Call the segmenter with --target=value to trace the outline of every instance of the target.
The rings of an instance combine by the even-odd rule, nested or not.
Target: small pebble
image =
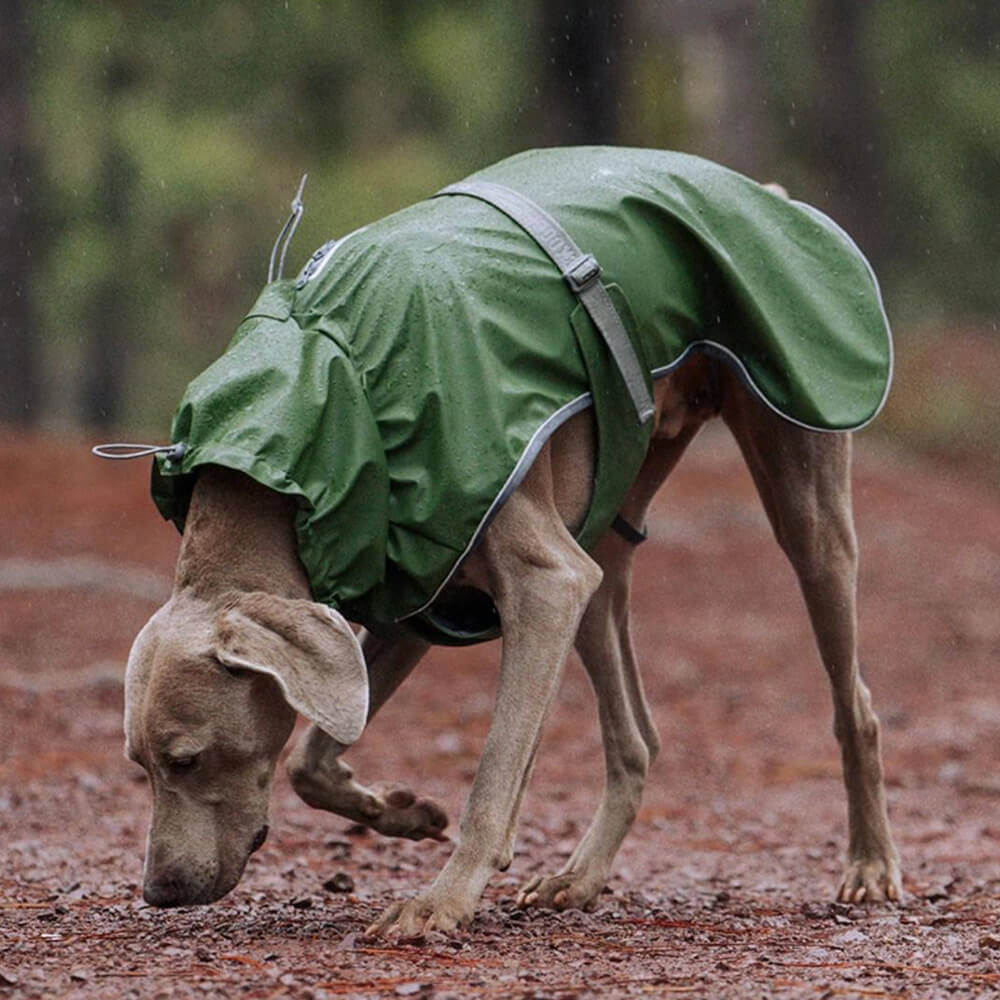
[[[349,893],[354,891],[354,882],[351,876],[345,872],[338,872],[322,883],[323,887],[326,891],[341,893]]]
[[[395,994],[402,996],[412,996],[429,989],[429,984],[417,982],[411,982],[396,987]]]

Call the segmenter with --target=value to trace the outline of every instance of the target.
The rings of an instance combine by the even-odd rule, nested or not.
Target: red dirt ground
[[[709,429],[658,500],[637,566],[638,644],[663,744],[638,821],[595,913],[521,913],[511,907],[517,886],[538,870],[556,868],[582,834],[601,787],[602,765],[592,697],[580,666],[570,664],[525,804],[513,868],[490,883],[475,925],[460,935],[407,946],[368,942],[360,932],[387,904],[430,880],[448,853],[447,844],[384,840],[301,804],[280,774],[272,801],[272,835],[232,895],[211,907],[158,912],[140,900],[141,858],[150,805],[144,778],[121,754],[122,668],[132,637],[168,589],[178,539],[146,499],[146,463],[114,465],[91,459],[83,442],[5,437],[0,461],[0,997],[632,997],[936,997],[993,995],[1000,985],[1000,498],[983,484],[899,453],[868,435],[859,440],[855,498],[862,551],[862,656],[883,724],[890,807],[905,872],[906,899],[899,907],[832,904],[845,844],[845,810],[828,693],[793,578],[774,544],[737,453],[723,433]],[[456,818],[474,770],[491,711],[497,651],[494,646],[433,654],[376,720],[349,757],[363,780],[397,780],[440,800]],[[340,893],[323,887],[339,874]]]

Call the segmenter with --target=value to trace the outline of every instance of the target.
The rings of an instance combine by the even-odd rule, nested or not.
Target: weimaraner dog
[[[144,872],[144,897],[160,907],[214,902],[236,885],[251,854],[266,838],[269,792],[276,763],[299,712],[312,723],[287,760],[291,784],[304,801],[390,835],[438,838],[448,821],[439,807],[400,788],[388,793],[359,783],[340,756],[428,650],[428,642],[406,627],[356,635],[340,613],[314,601],[297,545],[295,500],[219,463],[202,466],[190,500],[172,595],[137,637],[127,666],[125,721],[128,756],[146,768],[154,801]],[[565,660],[574,644],[596,693],[607,770],[602,800],[585,835],[561,870],[528,880],[516,898],[521,907],[580,908],[592,905],[607,882],[614,858],[635,817],[658,742],[631,643],[629,601],[636,538],[610,529],[586,552],[574,539],[591,501],[598,441],[590,411],[582,409],[555,430],[457,571],[450,584],[477,588],[492,599],[502,624],[502,660],[494,715],[452,855],[431,885],[377,918],[368,933],[409,937],[466,925],[493,873],[511,865],[519,808],[547,713],[558,688]],[[887,819],[878,724],[857,664],[856,549],[850,490],[851,435],[807,430],[764,406],[732,367],[715,355],[696,353],[654,383],[652,437],[646,457],[619,508],[625,523],[642,526],[651,501],[702,424],[722,418],[742,451],[779,543],[798,576],[834,700],[834,729],[842,754],[849,820],[848,859],[837,897],[846,902],[897,900],[901,892],[900,870]]]
[[[292,730],[296,709],[313,720],[366,709],[370,718],[428,650],[427,643],[403,630],[395,641],[354,633],[338,615],[310,601],[309,587],[297,557],[291,501],[223,468],[208,468],[199,477],[178,563],[173,596],[137,637],[128,665],[126,695],[127,754],[147,769],[155,802],[145,870],[144,896],[158,906],[213,902],[231,889],[266,834],[269,790],[278,755]],[[511,864],[518,810],[543,723],[574,642],[597,695],[606,759],[606,782],[602,800],[586,836],[560,871],[531,879],[517,896],[521,906],[584,907],[593,902],[607,881],[614,857],[637,813],[646,776],[659,746],[630,641],[629,600],[634,545],[610,531],[589,557],[574,542],[572,530],[588,504],[592,433],[586,412],[560,428],[462,568],[462,579],[491,594],[506,624],[495,714],[451,858],[433,883],[413,899],[394,905],[374,923],[371,931],[415,936],[433,927],[446,932],[468,922],[491,875]],[[837,897],[845,901],[898,899],[900,874],[885,806],[878,723],[857,666],[855,593],[857,554],[849,486],[851,436],[804,431],[765,409],[719,361],[696,357],[655,387],[656,427],[652,448],[621,512],[631,524],[642,524],[649,503],[701,425],[718,412],[741,447],[781,546],[798,575],[833,692],[835,732],[841,748],[849,816],[848,864]],[[446,820],[435,804],[402,794],[385,796],[357,782],[340,757],[344,748],[314,722],[288,760],[291,782],[304,801],[390,834],[417,838],[439,834]]]

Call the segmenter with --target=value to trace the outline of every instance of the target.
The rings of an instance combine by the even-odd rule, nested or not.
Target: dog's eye
[[[181,772],[188,771],[194,768],[197,762],[198,754],[186,756],[175,757],[168,759],[168,765],[171,770],[175,772]]]

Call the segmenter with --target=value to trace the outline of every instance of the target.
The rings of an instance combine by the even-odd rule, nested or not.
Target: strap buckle
[[[562,275],[574,293],[578,295],[594,284],[599,278],[601,274],[600,264],[592,254],[583,254],[566,269]]]

